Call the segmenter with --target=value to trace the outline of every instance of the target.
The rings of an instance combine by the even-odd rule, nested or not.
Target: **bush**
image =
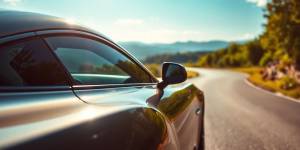
[[[264,54],[259,63],[260,66],[265,66],[268,62],[272,61],[272,56],[271,52],[268,52]]]
[[[280,88],[284,90],[290,90],[295,88],[299,85],[298,84],[294,79],[287,76],[285,77],[284,77],[280,79],[279,79],[278,83]]]

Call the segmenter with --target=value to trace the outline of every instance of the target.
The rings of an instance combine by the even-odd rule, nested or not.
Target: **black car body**
[[[204,100],[203,93],[193,85],[189,83],[184,83],[158,88],[158,81],[141,63],[122,48],[103,35],[81,26],[69,24],[59,18],[27,12],[4,11],[0,13],[0,134],[0,148],[9,149],[134,149],[166,149],[171,150],[182,149],[186,150],[200,148],[203,143],[203,130]]]

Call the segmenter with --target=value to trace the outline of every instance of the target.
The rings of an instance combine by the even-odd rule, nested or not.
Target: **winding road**
[[[245,82],[246,75],[225,70],[207,69],[198,69],[192,68],[193,70],[197,71],[202,75],[200,77],[189,80],[204,91],[206,100],[205,117],[205,144],[206,150],[288,150],[293,150],[300,149],[300,102],[291,101],[287,99],[254,87]]]

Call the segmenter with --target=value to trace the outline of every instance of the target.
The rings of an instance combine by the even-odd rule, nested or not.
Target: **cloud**
[[[7,4],[13,6],[15,6],[19,3],[23,1],[21,0],[3,0],[3,2]]]
[[[234,41],[237,40],[235,41],[244,40],[249,40],[253,39],[257,37],[257,35],[249,33],[246,33],[242,35],[232,39],[230,39]]]
[[[140,41],[148,43],[170,43],[178,41],[200,41],[219,40],[234,41],[247,40],[255,38],[257,34],[249,32],[239,33],[240,32],[228,34],[224,31],[212,30],[207,31],[200,28],[191,29],[189,28],[177,28],[169,24],[165,23],[158,18],[150,17],[152,18],[143,18],[143,20],[139,19],[117,19],[107,25],[104,25],[100,27],[96,27],[102,32],[109,35],[113,39],[117,41]]]
[[[256,4],[258,7],[265,7],[268,1],[269,0],[246,0],[247,2]]]
[[[144,23],[144,21],[140,19],[120,19],[116,20],[114,24],[116,25],[123,26],[135,26],[140,25]]]
[[[169,28],[159,28],[155,27],[151,28],[146,27],[148,28],[137,28],[115,29],[108,30],[105,32],[109,33],[112,38],[113,39],[117,41],[140,41],[148,43],[170,43],[178,41],[187,41],[191,40],[200,41],[205,41],[216,38],[212,35],[209,35],[199,31],[193,30],[181,30]],[[217,38],[220,39],[222,38]]]

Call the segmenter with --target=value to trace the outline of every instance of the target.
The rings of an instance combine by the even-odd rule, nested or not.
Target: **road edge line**
[[[286,99],[297,103],[300,103],[300,100],[298,100],[294,98],[286,96],[281,93],[277,92],[275,93],[267,90],[255,85],[252,83],[246,78],[245,80],[244,78],[244,82],[248,85],[258,90],[260,90],[266,93],[268,93],[272,95]]]

